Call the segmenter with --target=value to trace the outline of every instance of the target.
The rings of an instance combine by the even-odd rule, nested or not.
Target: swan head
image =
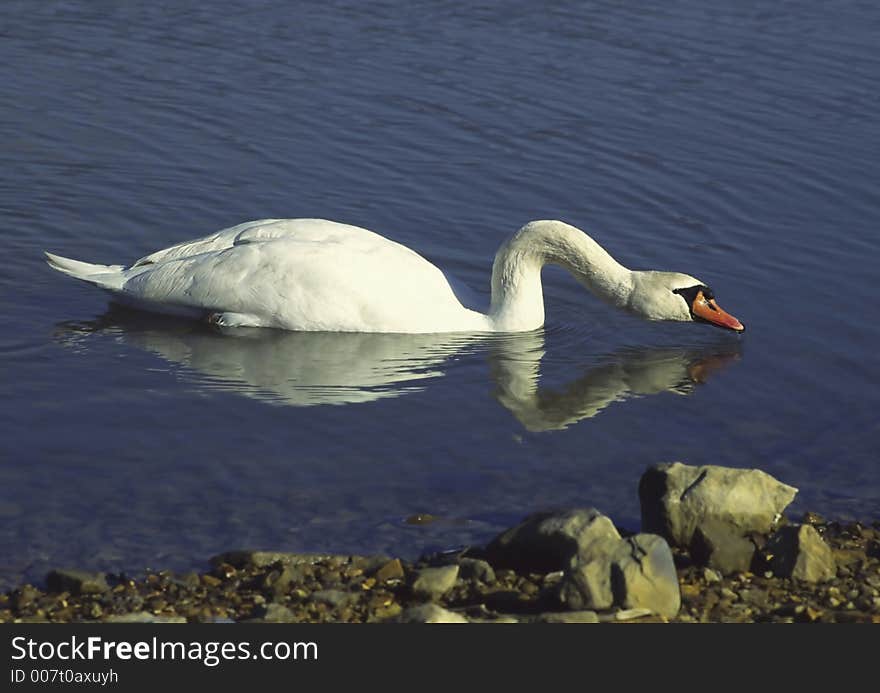
[[[663,320],[705,322],[720,328],[742,333],[745,329],[740,321],[725,311],[717,303],[713,292],[704,282],[683,273],[647,271],[649,272],[633,272],[633,290],[627,307],[635,314],[650,320]]]

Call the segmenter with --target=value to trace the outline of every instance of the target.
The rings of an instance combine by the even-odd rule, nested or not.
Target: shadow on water
[[[476,352],[486,354],[495,397],[528,431],[560,430],[600,413],[614,403],[666,392],[687,395],[717,372],[741,358],[742,342],[712,343],[698,346],[623,348],[601,356],[586,370],[560,388],[541,387],[541,364],[545,351],[545,331],[503,335],[471,334],[402,335],[398,334],[289,332],[258,329],[218,329],[187,320],[147,314],[115,306],[93,321],[59,323],[56,333],[58,341],[74,348],[84,348],[89,334],[106,335],[155,354],[181,368],[180,377],[200,388],[238,393],[273,404],[299,407],[363,403],[425,390],[428,380],[445,376],[457,358]]]

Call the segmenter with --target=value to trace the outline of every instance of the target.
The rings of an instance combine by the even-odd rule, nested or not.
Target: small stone
[[[816,526],[817,525],[822,525],[826,524],[826,520],[822,516],[814,512],[808,511],[804,513],[802,519],[802,523]]]
[[[712,584],[720,582],[722,578],[721,574],[717,571],[706,566],[703,570],[703,577],[707,584]]]
[[[201,576],[201,580],[203,584],[209,587],[215,588],[222,584],[222,580],[221,579],[209,574],[205,574]]]
[[[441,597],[453,587],[458,577],[459,565],[450,565],[441,567],[425,568],[417,572],[411,587],[413,594],[417,597],[435,600]]]
[[[47,577],[47,585],[50,592],[69,592],[75,595],[95,593],[100,593],[110,590],[105,577],[102,573],[92,573],[76,570],[52,570]]]
[[[374,576],[378,582],[384,582],[395,579],[402,579],[404,576],[404,571],[400,560],[395,558],[381,566],[376,572]]]
[[[716,569],[723,575],[748,571],[755,553],[755,548],[751,541],[741,536],[730,525],[710,516],[704,519],[693,531],[690,547],[691,558],[699,565],[703,565]]]
[[[311,594],[309,598],[311,602],[323,603],[335,608],[351,605],[358,600],[359,594],[333,589],[317,590]]]
[[[298,621],[294,613],[288,608],[275,602],[271,602],[262,607],[255,609],[253,614],[255,618],[251,620],[258,620],[269,623],[290,623]]]
[[[393,618],[401,614],[403,608],[398,602],[392,602],[377,608],[373,612],[374,617],[381,620],[385,620]]]
[[[540,614],[535,620],[544,623],[600,623],[598,615],[595,611],[587,610],[580,611],[558,612],[548,612]]]
[[[465,579],[476,579],[486,584],[490,584],[496,581],[495,571],[489,563],[483,560],[470,558],[464,558],[459,561],[461,577]]]
[[[432,603],[428,603],[408,608],[400,614],[397,620],[403,623],[468,623],[467,619],[463,616]]]
[[[790,577],[808,582],[825,582],[834,578],[837,572],[836,561],[830,548],[811,525],[793,525],[782,528],[771,537],[766,546],[766,551],[771,555],[770,566],[774,573],[782,577]]]
[[[518,525],[495,537],[486,548],[487,558],[492,565],[544,573],[568,568],[577,563],[587,562],[601,554],[609,554],[621,537],[610,519],[594,508],[537,513],[531,515]]]
[[[633,608],[629,609],[619,610],[613,613],[614,620],[621,621],[627,621],[652,615],[654,612],[648,608]]]
[[[436,517],[430,514],[424,513],[420,513],[409,516],[405,519],[405,524],[416,525],[424,525],[432,523],[436,520]]]
[[[735,601],[739,599],[739,595],[732,590],[726,587],[721,587],[720,593],[723,597],[731,601]]]

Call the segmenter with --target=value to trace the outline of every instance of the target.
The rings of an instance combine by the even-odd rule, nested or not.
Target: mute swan
[[[560,264],[593,293],[611,305],[650,320],[701,321],[738,332],[745,330],[741,323],[718,306],[708,286],[691,276],[674,272],[632,271],[620,264],[583,231],[560,221],[543,220],[527,223],[498,249],[493,266],[491,307],[486,314],[464,307],[441,271],[414,251],[366,229],[321,219],[271,219],[248,222],[150,254],[128,267],[85,263],[45,253],[52,268],[110,292],[116,301],[145,310],[188,316],[231,327],[269,327],[300,331],[416,333],[467,332],[514,332],[538,329],[545,321],[540,269],[545,263]]]

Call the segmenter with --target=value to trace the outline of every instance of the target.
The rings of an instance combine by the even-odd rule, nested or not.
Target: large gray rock
[[[823,582],[833,579],[837,573],[836,561],[831,549],[812,526],[808,525],[782,527],[772,536],[764,548],[765,553],[771,554],[770,567],[776,576],[789,577],[810,582]]]
[[[103,574],[69,569],[56,569],[47,574],[47,587],[50,592],[68,592],[74,595],[101,593],[107,591],[109,587]]]
[[[450,611],[432,603],[428,603],[412,607],[407,609],[398,616],[396,620],[403,623],[467,623],[468,619],[457,613]]]
[[[413,594],[417,597],[433,600],[439,599],[455,585],[459,571],[459,566],[454,565],[426,568],[418,571],[411,586]]]
[[[674,616],[680,608],[680,592],[678,578],[670,548],[664,539],[656,535],[641,534],[616,541],[611,552],[607,552],[608,545],[603,546],[601,551],[569,569],[561,582],[558,594],[561,602],[566,608],[576,611],[592,609],[605,610],[615,606],[627,609],[649,609],[653,613],[668,617]]]
[[[612,560],[611,571],[611,581],[615,604],[625,609],[646,608],[659,615],[670,618],[677,614],[681,606],[680,590],[677,573],[671,551],[666,541],[661,536],[650,534],[637,534],[622,541]]]
[[[751,567],[756,549],[752,541],[740,535],[727,524],[709,517],[696,527],[690,545],[690,555],[696,564],[715,569],[725,576],[738,572],[747,572]]]
[[[535,513],[518,525],[504,532],[491,541],[486,550],[488,561],[497,567],[506,567],[544,573],[567,568],[594,559],[597,555],[610,553],[614,545],[620,540],[620,536],[610,519],[594,508]]]
[[[647,470],[640,480],[639,489],[643,531],[660,534],[674,544],[683,547],[689,546],[696,528],[711,518],[728,525],[740,537],[750,532],[767,533],[774,528],[783,511],[795,497],[797,489],[782,483],[763,471],[755,469],[736,469],[710,465],[702,466],[691,466],[677,463],[655,465]]]

